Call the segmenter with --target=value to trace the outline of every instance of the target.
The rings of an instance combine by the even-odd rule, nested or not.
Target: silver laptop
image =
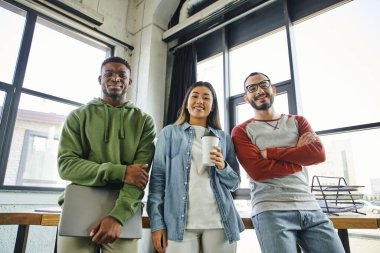
[[[64,204],[60,220],[59,235],[64,236],[89,237],[90,232],[97,221],[108,215],[113,208],[119,193],[119,190],[111,190],[102,188],[82,186],[71,184],[66,187]],[[138,209],[134,216],[127,220],[123,226],[120,238],[132,238],[139,239],[142,235],[142,216],[141,203]]]

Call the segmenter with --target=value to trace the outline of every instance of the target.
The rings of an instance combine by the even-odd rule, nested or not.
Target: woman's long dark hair
[[[219,116],[219,112],[217,98],[215,90],[212,85],[208,82],[198,81],[190,86],[187,91],[181,107],[180,115],[174,124],[179,125],[189,121],[190,117],[190,115],[186,107],[190,94],[194,88],[201,86],[207,87],[211,92],[213,99],[212,109],[210,113],[207,118],[207,125],[211,126],[213,128],[217,129],[221,129],[221,126]]]

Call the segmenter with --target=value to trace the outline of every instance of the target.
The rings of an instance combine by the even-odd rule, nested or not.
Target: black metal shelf
[[[365,186],[360,186],[348,185],[346,181],[343,177],[314,176],[312,180],[311,192],[313,192],[323,212],[334,215],[338,215],[343,212],[352,212],[365,215],[365,213],[357,211],[364,206],[364,203],[359,200],[363,198],[363,194],[358,191]],[[326,181],[330,181],[330,184],[326,184]]]

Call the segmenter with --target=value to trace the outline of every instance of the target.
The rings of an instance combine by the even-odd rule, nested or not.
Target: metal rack
[[[311,190],[314,194],[323,212],[334,215],[338,215],[343,212],[352,212],[365,215],[364,213],[357,211],[364,206],[364,203],[359,200],[363,198],[363,194],[359,192],[360,187],[361,188],[365,186],[356,186],[348,185],[346,181],[343,177],[313,176],[312,181]]]

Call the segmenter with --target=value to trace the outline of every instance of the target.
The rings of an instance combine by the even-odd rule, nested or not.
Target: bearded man
[[[292,253],[297,252],[297,243],[304,253],[344,253],[342,244],[329,219],[322,211],[310,189],[308,182],[307,172],[304,166],[316,164],[325,161],[325,152],[321,141],[312,129],[309,123],[303,116],[279,114],[275,110],[273,104],[277,89],[272,85],[268,76],[258,72],[253,72],[244,80],[245,101],[253,107],[253,117],[232,129],[232,137],[238,159],[250,178],[251,200],[252,207],[251,218],[263,253]]]

